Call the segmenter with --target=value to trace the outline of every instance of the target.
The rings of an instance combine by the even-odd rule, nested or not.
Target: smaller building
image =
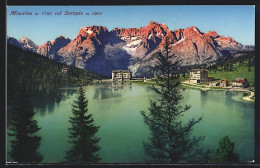
[[[221,79],[220,82],[219,82],[221,87],[227,87],[228,85],[228,81],[225,79]]]
[[[205,69],[193,69],[190,71],[190,75],[189,79],[190,83],[198,83],[207,82],[208,80],[208,71]]]
[[[118,80],[116,79],[121,80],[131,80],[132,78],[132,74],[130,70],[113,70],[112,73],[112,80]]]
[[[245,88],[249,86],[249,84],[246,78],[236,78],[232,83],[232,87],[240,87]]]

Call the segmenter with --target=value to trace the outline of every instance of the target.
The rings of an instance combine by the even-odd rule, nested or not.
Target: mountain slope
[[[26,50],[34,52],[38,52],[37,51],[38,46],[31,40],[25,37],[23,37],[20,41],[21,47]]]
[[[71,40],[67,38],[66,38],[63,36],[59,36],[59,37],[52,41],[53,42],[48,41],[43,45],[38,47],[37,52],[37,53],[42,55],[47,56],[52,59],[59,60],[59,56],[57,56],[57,52],[62,48],[66,46],[70,43]]]
[[[7,47],[7,62],[8,60],[7,68],[7,72],[8,80],[7,78],[8,90],[8,94],[11,98],[15,98],[17,91],[23,82],[31,96],[36,96],[40,97],[47,96],[55,96],[62,84],[67,84],[86,83],[91,80],[101,78],[102,76],[93,73],[79,68],[69,66],[53,60],[47,58],[36,53],[30,51],[26,51],[18,47],[8,44]],[[63,68],[67,68],[67,72],[65,73],[62,72]]]

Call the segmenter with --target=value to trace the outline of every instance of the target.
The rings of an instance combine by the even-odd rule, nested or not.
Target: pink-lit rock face
[[[37,52],[38,53],[45,56],[53,55],[57,54],[58,51],[62,48],[66,46],[71,40],[67,38],[64,37],[64,36],[60,36],[58,37],[51,42],[52,41],[48,41],[43,45],[38,47]]]
[[[54,40],[46,42],[44,45],[38,46],[33,45],[34,43],[25,38],[20,41],[24,48],[36,48],[38,53],[60,61],[73,66],[86,69],[103,74],[110,75],[112,70],[117,69],[125,69],[129,68],[134,74],[142,75],[144,73],[151,73],[149,67],[153,67],[156,62],[156,58],[155,54],[163,50],[165,43],[165,39],[168,38],[170,42],[170,54],[174,54],[173,61],[179,60],[181,65],[189,65],[213,62],[219,59],[219,58],[227,56],[227,53],[234,53],[245,48],[245,47],[230,37],[226,37],[219,35],[214,31],[210,31],[205,33],[201,32],[198,28],[193,26],[185,29],[179,29],[172,31],[164,24],[160,24],[156,22],[152,21],[147,25],[139,28],[116,28],[110,31],[105,26],[87,26],[80,29],[78,34],[73,40],[60,36]],[[15,41],[10,38],[9,42]]]
[[[120,37],[125,40],[128,41],[132,40],[132,38],[137,38],[142,40],[146,43],[149,43],[146,41],[152,41],[150,42],[158,43],[157,46],[162,40],[162,39],[167,37],[171,42],[175,42],[177,41],[171,30],[164,24],[159,24],[153,21],[147,25],[147,26],[139,28],[126,28],[128,29],[122,28],[116,28],[112,31],[119,37]]]
[[[205,62],[205,60],[209,59],[213,61],[217,59],[220,55],[221,57],[220,53],[216,52],[216,46],[213,39],[212,39],[210,35],[202,33],[201,33],[199,29],[195,27],[190,27],[186,29],[179,29],[175,31],[176,36],[178,40],[178,41],[171,46],[172,50],[172,53],[175,54],[177,60],[182,60],[182,64],[186,65],[189,64],[200,64],[204,62]]]
[[[218,44],[220,47],[225,47],[223,48],[230,47],[228,48],[237,47],[242,47],[242,45],[234,40],[233,38],[229,37],[220,36],[220,37],[214,39]]]
[[[24,48],[26,50],[27,50],[31,51],[36,52],[38,47],[34,42],[29,39],[25,37],[23,37],[20,41],[20,43],[23,49]]]
[[[206,33],[204,33],[210,36],[211,37],[216,38],[220,36],[215,32],[217,31],[210,31]]]

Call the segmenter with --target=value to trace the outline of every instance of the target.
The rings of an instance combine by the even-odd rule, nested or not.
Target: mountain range
[[[180,61],[181,66],[205,64],[206,63],[214,63],[220,59],[229,57],[241,51],[250,51],[254,50],[254,46],[245,46],[236,41],[231,37],[226,37],[219,35],[215,31],[211,31],[203,33],[197,28],[193,26],[185,29],[170,30],[165,24],[161,24],[151,21],[147,26],[136,28],[116,28],[109,32],[105,26],[90,26],[82,27],[76,37],[72,40],[63,36],[58,37],[52,41],[48,41],[44,44],[39,46],[29,39],[25,37],[18,41],[17,39],[10,37],[7,38],[8,43],[24,49],[32,51],[58,61],[87,70],[105,75],[111,75],[112,70],[119,69],[130,69],[134,76],[144,77],[142,76],[150,77],[154,75],[153,67],[155,66],[157,58],[155,54],[163,50],[165,42],[165,38],[168,38],[170,42],[170,54],[175,54],[172,59]]]

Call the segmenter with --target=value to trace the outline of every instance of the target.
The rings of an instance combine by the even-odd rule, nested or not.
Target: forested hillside
[[[49,59],[48,58],[32,52],[24,50],[8,44],[7,49],[7,89],[8,105],[12,104],[12,101],[15,101],[16,93],[22,82],[23,82],[29,95],[34,99],[46,97],[59,102],[60,96],[59,88],[63,85],[72,85],[81,83],[86,84],[90,82],[94,79],[100,78],[104,77],[94,73],[78,68],[69,66]],[[62,72],[63,68],[67,68],[67,72]]]
[[[247,78],[248,82],[249,82],[250,86],[255,86],[255,56],[254,52],[246,53],[242,53],[241,51],[242,56],[233,58],[232,59],[224,60],[215,65],[211,66],[207,68],[209,71],[209,76],[211,76],[215,78],[216,79],[220,79],[224,78],[231,82],[235,79],[238,78]]]

